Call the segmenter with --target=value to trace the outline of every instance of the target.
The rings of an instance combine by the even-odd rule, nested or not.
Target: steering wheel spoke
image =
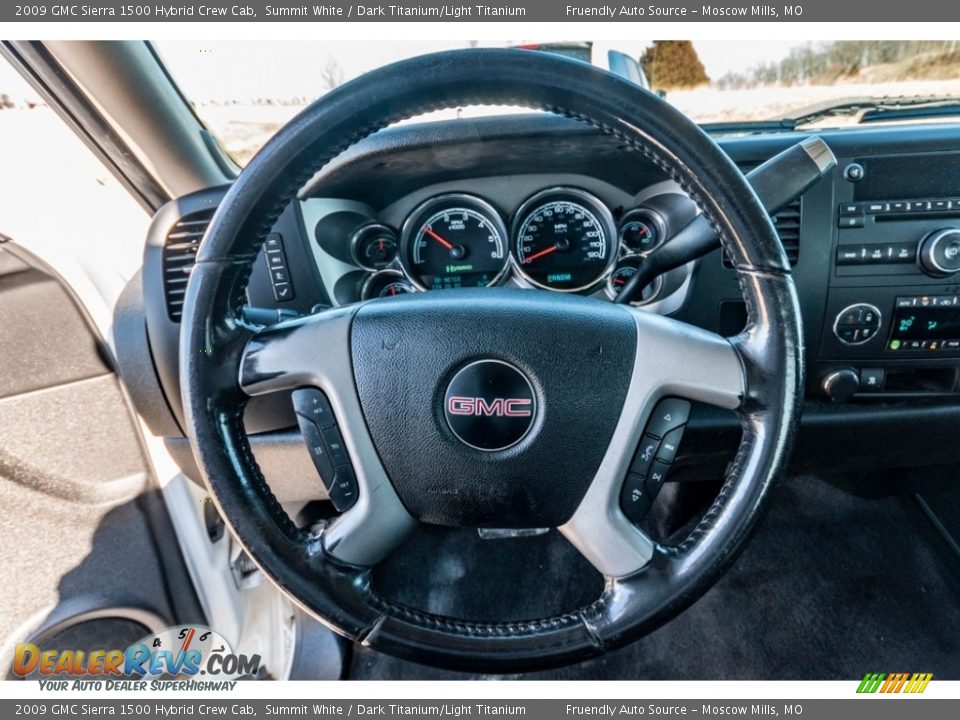
[[[635,484],[635,497],[649,507],[647,476],[657,471],[659,462],[654,460],[661,433],[657,431],[657,441],[649,451],[650,456],[638,474],[635,457],[644,450],[638,447],[645,431],[652,428],[651,416],[663,398],[679,398],[702,402],[728,409],[738,408],[746,394],[746,378],[740,354],[726,338],[680,322],[641,310],[631,309],[637,328],[637,347],[631,381],[620,418],[609,446],[595,477],[573,516],[559,529],[601,573],[608,577],[623,577],[641,570],[652,558],[657,544],[625,514],[622,496],[625,492],[630,503],[630,482]],[[679,428],[686,419],[673,418]]]
[[[249,340],[241,358],[239,384],[248,395],[257,395],[299,388],[309,388],[318,393],[323,413],[316,415],[307,408],[295,405],[308,450],[321,454],[323,461],[314,460],[325,486],[336,501],[340,483],[351,485],[346,491],[357,495],[349,503],[346,511],[330,523],[323,531],[323,550],[342,562],[359,566],[372,566],[388,555],[408,534],[416,524],[399,499],[381,463],[366,427],[356,390],[351,366],[349,333],[354,308],[328,311],[267,328]],[[331,437],[336,438],[335,443],[344,447],[331,447]]]

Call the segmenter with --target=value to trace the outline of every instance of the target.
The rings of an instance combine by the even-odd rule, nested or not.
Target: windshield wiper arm
[[[952,96],[894,96],[892,97],[856,97],[819,103],[783,116],[780,120],[793,122],[795,128],[807,125],[828,117],[849,116],[858,116],[858,123],[869,122],[887,118],[927,117],[939,114],[960,114],[960,99]]]

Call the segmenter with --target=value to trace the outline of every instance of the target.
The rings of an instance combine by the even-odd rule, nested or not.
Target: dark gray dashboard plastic
[[[301,198],[320,196],[359,200],[379,209],[424,186],[437,182],[501,175],[512,169],[524,174],[562,166],[564,173],[591,173],[630,193],[664,178],[642,162],[623,162],[624,154],[615,143],[582,124],[549,115],[518,115],[402,126],[380,131],[332,162],[303,188]],[[811,450],[824,436],[822,428],[850,427],[855,419],[860,432],[845,433],[845,449],[865,467],[877,456],[870,428],[916,422],[920,415],[937,419],[929,425],[960,421],[960,408],[952,401],[920,404],[848,405],[840,415],[835,408],[818,403],[806,404],[797,459],[812,460]],[[163,303],[160,252],[166,230],[181,214],[216,205],[227,188],[220,187],[182,198],[164,207],[154,222],[144,268],[144,288],[151,347],[164,390],[178,418],[180,411],[176,355],[179,326],[168,321]],[[793,269],[809,331],[805,342],[810,357],[816,357],[826,297],[829,252],[810,249],[832,237],[835,188],[845,183],[838,175],[834,183],[824,183],[804,196],[800,263]],[[913,125],[847,129],[820,133],[840,159],[841,168],[853,159],[874,155],[903,155],[960,150],[960,125]],[[719,302],[740,300],[735,274],[722,266],[719,251],[698,263],[692,299],[677,317],[709,329],[717,329]],[[753,167],[806,136],[800,132],[723,138],[720,145],[743,168]],[[279,413],[282,397],[271,411],[248,408],[247,421],[259,431],[293,425],[292,417]],[[924,457],[943,459],[919,447],[909,462],[921,464]],[[293,449],[279,438],[274,438],[278,454]],[[276,433],[266,433],[256,443],[267,446]],[[304,244],[310,235],[301,229]]]

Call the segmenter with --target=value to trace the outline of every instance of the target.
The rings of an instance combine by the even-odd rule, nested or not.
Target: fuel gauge
[[[615,298],[627,283],[636,273],[642,258],[635,256],[628,256],[620,259],[607,281],[606,290],[608,295],[611,299]],[[631,304],[637,306],[647,304],[655,300],[659,295],[663,286],[663,276],[658,276],[641,291],[640,299],[634,300]]]
[[[363,284],[361,291],[361,299],[366,300],[378,298],[384,298],[414,292],[414,288],[406,278],[397,270],[384,270],[370,275]]]

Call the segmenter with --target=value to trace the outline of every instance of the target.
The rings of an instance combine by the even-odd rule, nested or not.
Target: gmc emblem
[[[444,394],[443,411],[447,425],[459,441],[474,449],[490,452],[506,449],[520,442],[534,426],[538,408],[537,399],[529,379],[515,366],[497,359],[485,359],[472,362],[459,370],[450,381]]]
[[[451,415],[472,416],[505,417],[531,417],[531,412],[532,400],[524,398],[498,398],[488,401],[483,398],[477,397],[449,396],[447,404],[447,410]]]

